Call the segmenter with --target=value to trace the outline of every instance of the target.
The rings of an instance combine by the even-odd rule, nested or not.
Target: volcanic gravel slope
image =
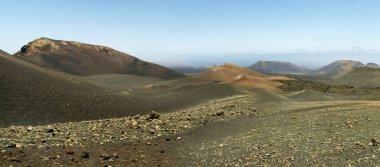
[[[102,91],[98,88],[83,82],[74,76],[48,70],[23,61],[8,55],[0,55],[0,89],[0,126],[19,124],[40,124],[88,119],[95,119],[107,117],[116,113],[123,114],[127,114],[126,107],[127,101],[131,101],[130,97],[113,96],[106,92]]]

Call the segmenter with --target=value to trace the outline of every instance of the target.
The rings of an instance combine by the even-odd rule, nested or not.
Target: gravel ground
[[[240,95],[212,101],[193,107],[176,112],[160,114],[156,112],[146,115],[111,119],[65,123],[40,126],[14,126],[0,129],[0,166],[378,166],[380,161],[380,130],[375,127],[380,127],[380,114],[379,110],[380,102],[358,101],[334,101],[304,102],[284,101],[257,103],[257,95]]]
[[[65,159],[53,158],[57,156],[66,157],[65,152],[69,155],[78,154],[76,150],[86,150],[86,148],[90,148],[92,152],[97,152],[97,146],[102,147],[117,147],[123,143],[144,143],[147,145],[152,145],[151,141],[162,139],[168,141],[175,136],[174,140],[181,140],[180,134],[191,131],[200,127],[209,122],[215,122],[226,121],[244,116],[252,116],[257,114],[256,110],[252,106],[254,100],[253,96],[240,95],[218,100],[176,112],[162,114],[152,111],[152,113],[147,115],[138,115],[131,117],[89,121],[61,123],[41,126],[13,126],[0,129],[0,145],[3,149],[0,154],[0,161],[8,165],[16,164],[17,165],[25,164],[32,165],[41,165],[49,162],[45,161],[57,161],[51,164],[60,165],[67,165]],[[19,152],[12,156],[14,151],[18,150],[22,151],[24,149],[28,150],[35,149],[41,157],[32,156],[27,156]],[[51,156],[52,152],[58,152],[62,155]],[[46,162],[40,163],[35,162],[35,160],[42,160]],[[128,164],[134,161],[127,162],[119,162]],[[56,151],[50,151],[51,148]],[[78,160],[78,164],[82,163]],[[22,154],[20,158],[19,154]]]

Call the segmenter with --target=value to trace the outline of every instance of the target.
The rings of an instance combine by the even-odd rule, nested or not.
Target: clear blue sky
[[[338,59],[354,59],[366,62],[370,61],[380,63],[380,1],[375,0],[231,0],[105,0],[5,0],[0,3],[0,49],[13,53],[26,43],[40,37],[46,37],[65,40],[71,40],[88,43],[105,45],[130,54],[148,61],[166,64],[205,64],[229,62],[245,65],[251,64],[258,60],[275,60],[288,61],[304,65],[317,66]]]

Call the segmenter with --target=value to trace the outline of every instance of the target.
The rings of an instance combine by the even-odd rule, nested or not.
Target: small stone
[[[224,112],[222,111],[218,112],[214,115],[219,116],[223,116],[224,114]]]
[[[372,138],[371,141],[372,145],[374,146],[378,146],[379,143],[375,140],[377,139]]]
[[[7,143],[2,146],[5,148],[15,148],[16,146],[16,144],[12,143]]]
[[[139,125],[140,124],[136,121],[132,121],[132,126],[135,127]]]
[[[47,130],[47,133],[53,133],[54,131],[55,130],[51,128]]]
[[[110,159],[110,155],[106,153],[103,153],[99,156],[103,159],[101,160],[106,160]]]
[[[159,119],[160,118],[160,114],[158,112],[152,111],[151,114],[147,115],[147,119],[146,117],[147,120],[155,119]]]
[[[74,150],[70,149],[68,149],[67,148],[66,153],[70,155],[74,155]]]
[[[21,148],[23,146],[21,144],[17,143],[16,144],[15,148]]]
[[[117,153],[113,153],[113,157],[115,158],[119,158],[118,154]]]
[[[89,158],[89,152],[85,152],[87,151],[83,152],[82,152],[80,156],[80,158],[85,159]]]
[[[21,162],[21,160],[14,157],[10,157],[12,158],[9,158],[9,161],[17,162]]]
[[[165,150],[161,150],[160,153],[165,153]]]
[[[223,144],[219,144],[219,147],[223,147],[225,145]]]
[[[181,137],[177,137],[177,140],[181,140]]]
[[[28,126],[27,129],[27,131],[32,131],[33,129],[33,127],[32,126]]]

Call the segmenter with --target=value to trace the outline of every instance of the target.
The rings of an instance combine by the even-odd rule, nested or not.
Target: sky
[[[0,6],[0,49],[10,53],[14,53],[27,43],[40,37],[81,42],[108,46],[120,51],[128,53],[144,60],[166,65],[205,65],[227,63],[233,63],[241,65],[249,65],[261,60],[289,61],[297,64],[314,68],[339,59],[350,59],[359,60],[365,63],[370,62],[380,63],[380,1],[376,0],[106,0],[2,0]]]

